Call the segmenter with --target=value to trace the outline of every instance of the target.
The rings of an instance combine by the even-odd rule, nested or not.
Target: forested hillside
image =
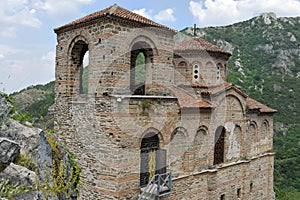
[[[300,112],[300,17],[294,18],[277,18],[275,14],[271,13],[267,13],[243,22],[237,23],[229,26],[219,27],[198,28],[196,31],[197,36],[201,37],[215,44],[228,51],[232,52],[232,56],[229,61],[228,66],[228,81],[237,84],[252,97],[269,106],[279,111],[275,116],[275,125],[274,150],[276,154],[275,159],[275,170],[274,174],[275,184],[278,199],[300,199]],[[192,36],[193,28],[187,28],[181,31]]]

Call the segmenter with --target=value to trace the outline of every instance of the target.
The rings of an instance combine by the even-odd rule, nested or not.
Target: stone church
[[[78,155],[78,162],[82,169],[80,195],[78,199],[173,199],[198,199],[223,200],[227,199],[268,200],[273,197],[273,180],[274,156],[272,144],[273,140],[273,116],[276,111],[256,101],[243,92],[240,87],[226,81],[226,64],[231,54],[198,37],[190,37],[170,28],[127,10],[116,4],[54,29],[57,36],[55,86],[55,129],[61,142]],[[84,57],[88,53],[88,67],[84,66]]]

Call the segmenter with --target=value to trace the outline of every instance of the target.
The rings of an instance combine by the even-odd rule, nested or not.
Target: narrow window
[[[89,51],[87,51],[84,55],[83,57],[81,77],[81,93],[83,94],[87,94],[88,92],[88,80],[89,58]]]
[[[252,192],[253,188],[253,182],[251,182],[250,185],[250,192]]]
[[[223,126],[219,126],[216,131],[215,134],[215,138],[214,155],[214,164],[219,164],[224,162],[224,157],[225,139],[225,128]]]
[[[221,69],[222,65],[219,63],[218,65],[217,63],[216,70],[216,79],[219,80],[221,76]]]
[[[199,83],[200,76],[199,71],[200,69],[198,64],[195,64],[193,67],[193,83]]]
[[[87,70],[89,63],[88,65],[89,55],[88,50],[88,45],[84,40],[79,40],[74,43],[70,55],[70,69],[69,78],[73,83],[73,84],[70,88],[70,93],[79,94],[87,94],[88,92],[88,87],[87,89],[88,81],[88,70]]]
[[[225,200],[225,194],[222,194],[220,198],[220,200]]]
[[[240,198],[241,196],[241,188],[238,188],[237,191],[237,197]]]
[[[135,88],[139,94],[143,94],[144,92],[142,91],[144,87],[146,79],[146,66],[145,57],[143,53],[142,52],[138,54],[135,63],[135,77],[134,75],[135,83]]]
[[[147,72],[150,76],[151,72],[151,65],[153,64],[154,60],[153,58],[154,54],[153,50],[150,46],[150,45],[144,42],[138,42],[133,45],[133,46],[131,50],[130,61],[130,86],[131,94],[136,95],[145,95],[146,93],[146,85],[151,82],[151,77],[147,76]]]

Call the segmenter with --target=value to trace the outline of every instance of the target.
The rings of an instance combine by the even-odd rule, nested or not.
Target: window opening
[[[140,165],[140,186],[146,186],[154,175],[157,174],[165,173],[166,171],[166,151],[161,149],[159,149],[159,140],[158,135],[152,132],[151,132],[147,134],[146,134],[142,140],[141,144]]]
[[[221,126],[219,127],[218,127],[215,133],[215,138],[214,155],[214,164],[219,164],[224,162],[224,157],[225,139],[225,128]]]
[[[196,63],[193,67],[193,83],[199,83],[199,65],[197,64]]]
[[[217,64],[216,75],[216,79],[219,80],[220,79],[221,71],[221,64],[219,64],[221,63]]]
[[[183,61],[182,61],[177,65],[180,67],[186,67],[187,65],[187,63]]]
[[[135,89],[135,93],[138,94],[144,94],[144,90],[146,78],[146,62],[144,53],[140,52],[137,56],[135,63],[135,67],[134,71],[135,71],[134,75]]]
[[[81,80],[81,93],[84,94],[88,94],[88,81],[89,65],[89,51],[86,51],[86,52],[83,57],[82,65]]]
[[[220,198],[220,200],[225,200],[225,194],[222,194]]]
[[[237,191],[237,197],[240,198],[241,196],[241,188],[238,188]]]

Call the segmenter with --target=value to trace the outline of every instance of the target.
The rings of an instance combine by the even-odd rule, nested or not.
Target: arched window
[[[223,126],[219,126],[216,131],[215,134],[215,138],[214,143],[215,141],[214,148],[214,164],[219,164],[224,162],[224,157],[225,139],[225,128]]]
[[[181,67],[187,67],[187,63],[184,61],[180,61],[182,62],[179,62],[178,66]]]
[[[85,39],[81,37],[77,37],[71,45],[70,64],[71,67],[69,75],[69,79],[71,83],[73,83],[74,84],[70,87],[71,89],[71,93],[87,94],[88,92],[88,70],[84,68],[84,65],[87,60],[89,60],[88,57],[88,44],[84,41]]]
[[[148,69],[149,71],[151,67],[147,67],[153,62],[153,49],[145,42],[138,42],[133,45],[131,52],[131,64],[130,83],[130,87],[132,94],[137,95],[145,95],[145,90],[147,82],[147,75]]]
[[[143,137],[141,142],[140,157],[140,186],[146,186],[154,175],[157,174],[161,174],[166,172],[166,150],[160,149],[159,144],[159,138],[157,134],[153,132],[149,132]]]
[[[265,120],[262,124],[262,129],[261,127],[262,133],[263,134],[267,134],[269,129],[269,125],[268,121]]]

